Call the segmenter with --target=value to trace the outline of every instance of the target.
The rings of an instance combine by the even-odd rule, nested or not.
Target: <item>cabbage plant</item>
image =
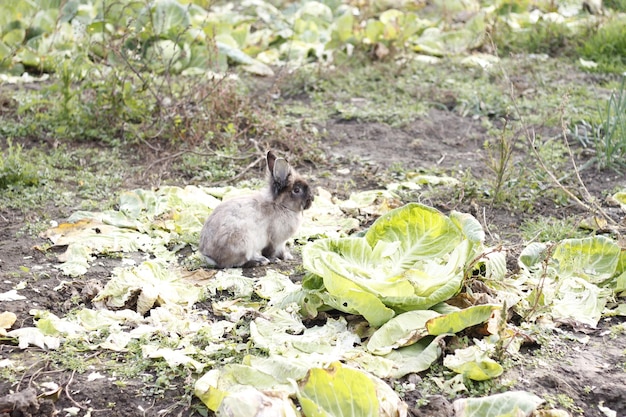
[[[433,208],[415,203],[411,203],[381,216],[362,236],[354,237],[322,239],[306,246],[303,251],[303,265],[310,273],[303,279],[303,288],[323,301],[323,307],[329,307],[348,313],[361,315],[373,326],[380,326],[399,313],[427,309],[452,297],[460,291],[467,266],[483,248],[484,234],[481,226],[475,218],[467,214],[453,212],[448,216]]]

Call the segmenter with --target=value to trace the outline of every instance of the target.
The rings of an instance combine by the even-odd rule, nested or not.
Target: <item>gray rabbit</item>
[[[294,259],[284,244],[296,232],[302,221],[303,211],[310,207],[314,198],[309,185],[283,158],[277,158],[273,152],[269,151],[266,158],[269,175],[269,185],[265,190],[249,195],[237,197],[224,201],[214,209],[204,224],[200,236],[199,250],[208,264],[220,268],[241,267],[250,267],[267,264],[278,259],[287,260]]]

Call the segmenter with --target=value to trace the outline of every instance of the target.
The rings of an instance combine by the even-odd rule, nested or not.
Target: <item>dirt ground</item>
[[[300,172],[335,194],[343,194],[346,190],[384,187],[387,178],[382,173],[400,164],[406,170],[433,170],[455,176],[469,170],[476,179],[492,175],[485,164],[483,144],[486,133],[479,120],[460,116],[452,111],[432,109],[427,116],[418,118],[404,128],[393,128],[385,124],[338,120],[331,120],[319,127],[324,131],[322,146],[328,162],[325,166],[301,166]],[[613,336],[608,329],[625,318],[603,319],[597,329],[578,332],[567,326],[557,330],[564,335],[550,346],[531,346],[524,349],[518,362],[500,380],[515,381],[510,389],[527,390],[553,400],[556,408],[565,408],[563,395],[573,400],[569,413],[593,417],[607,416],[597,406],[602,405],[616,411],[617,416],[626,416],[626,335]],[[193,383],[193,376],[181,377],[174,386],[156,394],[146,387],[146,376],[139,375],[122,385],[106,368],[112,366],[103,360],[101,369],[95,368],[82,373],[60,370],[45,354],[32,346],[23,352],[9,340],[0,339],[0,359],[18,359],[28,367],[17,383],[0,379],[0,397],[11,392],[22,392],[31,386],[41,392],[42,383],[53,381],[63,389],[58,396],[35,398],[24,393],[22,414],[0,408],[0,416],[38,416],[69,415],[65,409],[76,406],[79,415],[104,416],[177,416],[200,415],[194,412],[198,399],[181,398],[185,386]],[[100,258],[83,279],[67,281],[61,291],[53,291],[65,278],[54,267],[55,255],[34,249],[44,241],[29,234],[18,233],[35,218],[19,211],[0,208],[0,293],[8,291],[15,285],[22,267],[38,272],[38,280],[29,280],[27,288],[19,292],[26,296],[26,300],[1,303],[0,310],[12,310],[19,318],[14,328],[33,325],[30,309],[44,309],[62,315],[72,308],[69,298],[78,297],[90,306],[89,294],[83,292],[87,282],[94,280],[106,281],[114,259]],[[453,209],[470,212],[489,227],[491,243],[504,239],[513,246],[520,243],[519,227],[528,213],[511,213],[508,209],[482,206],[455,189],[446,194],[426,194],[415,197],[446,212]],[[595,197],[604,202],[604,193],[625,182],[623,176],[615,173],[588,170],[583,173],[586,186]],[[417,390],[404,393],[413,416],[451,416],[451,401],[442,396],[432,397],[425,407],[414,409],[415,401],[425,396]],[[557,207],[547,199],[533,212],[556,217],[582,212],[578,206]],[[68,208],[51,206],[49,217],[62,222]],[[105,378],[88,380],[89,375],[98,370]],[[142,183],[130,178],[129,183]],[[332,175],[318,175],[325,171]]]

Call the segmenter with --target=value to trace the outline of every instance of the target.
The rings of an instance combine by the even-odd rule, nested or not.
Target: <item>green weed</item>
[[[562,407],[571,412],[582,415],[584,410],[581,407],[577,406],[575,402],[572,398],[565,394],[558,394],[554,395],[550,394],[545,394],[543,398],[546,402],[547,406],[550,408]]]
[[[65,343],[61,349],[55,350],[51,350],[48,354],[48,359],[59,369],[74,371],[79,373],[83,373],[87,371],[93,359],[88,359],[90,349],[86,343],[76,341],[69,343]]]
[[[622,323],[611,326],[610,331],[610,337],[614,339],[615,339],[622,335],[626,335],[626,323]]]
[[[325,117],[336,116],[343,120],[352,120],[376,122],[381,122],[394,126],[404,125],[416,117],[425,114],[427,108],[420,98],[422,94],[414,75],[410,71],[404,72],[395,62],[364,65],[361,60],[356,58],[335,70],[321,72],[316,89],[310,93],[315,103],[315,112],[322,113]],[[330,107],[329,102],[333,103]]]
[[[7,140],[7,147],[3,152],[0,161],[0,190],[12,189],[17,190],[27,187],[36,186],[41,182],[42,176],[36,163],[26,160],[21,143],[13,144],[13,141]]]
[[[617,91],[612,93],[606,104],[606,108],[600,112],[603,121],[601,125],[601,129],[596,138],[595,148],[597,153],[598,165],[602,168],[610,168],[614,169],[626,166],[626,75],[624,75]],[[626,38],[626,30],[624,34]]]
[[[485,147],[487,151],[487,165],[494,174],[493,185],[493,201],[496,203],[501,203],[503,198],[502,189],[511,174],[511,165],[514,148],[514,144],[515,136],[507,132],[507,122],[505,121],[501,133],[495,143],[486,142]]]

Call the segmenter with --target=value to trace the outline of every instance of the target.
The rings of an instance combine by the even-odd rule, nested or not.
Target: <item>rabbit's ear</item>
[[[268,151],[267,156],[267,165],[271,176],[272,182],[277,191],[279,191],[287,185],[287,180],[291,172],[291,169],[287,161],[283,158],[277,158],[276,156],[272,151]]]
[[[268,151],[266,156],[267,164],[268,168],[270,173],[273,174],[274,164],[277,158],[275,154],[270,150],[271,151]]]
[[[287,183],[287,180],[290,174],[291,170],[289,165],[287,161],[283,158],[279,158],[275,160],[272,172],[272,176],[275,182],[280,182],[284,187]]]

